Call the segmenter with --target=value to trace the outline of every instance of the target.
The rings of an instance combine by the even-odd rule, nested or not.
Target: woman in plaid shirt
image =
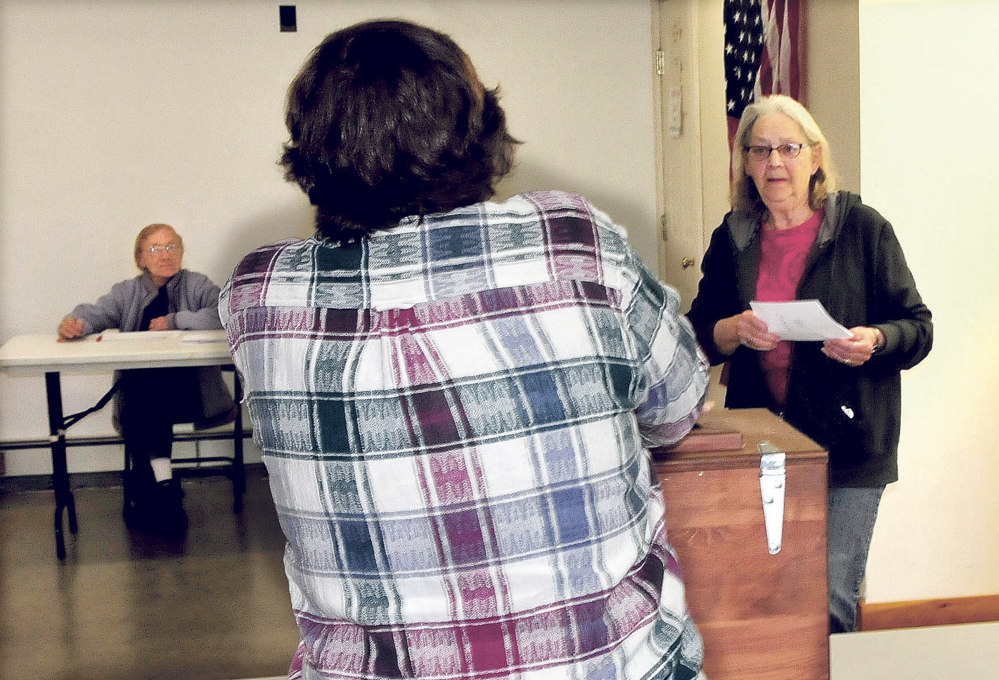
[[[371,22],[333,33],[314,51],[289,90],[284,168],[316,205],[317,235],[263,247],[243,258],[223,292],[220,308],[288,543],[285,564],[302,640],[290,671],[291,678],[565,678],[693,678],[700,672],[702,642],[687,613],[679,567],[666,538],[662,497],[647,447],[677,441],[701,413],[707,371],[675,291],[658,281],[628,244],[623,230],[579,195],[534,192],[491,204],[495,182],[511,168],[515,141],[508,135],[496,92],[483,89],[467,56],[446,35],[405,22]]]

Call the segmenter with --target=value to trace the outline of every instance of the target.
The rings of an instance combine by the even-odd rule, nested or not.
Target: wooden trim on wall
[[[999,594],[978,596],[880,603],[869,603],[861,601],[858,610],[858,630],[867,631],[999,621]]]

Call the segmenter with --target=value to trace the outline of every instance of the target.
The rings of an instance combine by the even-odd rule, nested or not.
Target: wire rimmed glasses
[[[173,253],[182,250],[182,244],[178,243],[171,243],[164,245],[157,245],[146,247],[147,252],[153,255],[157,255],[164,252],[169,253]]]

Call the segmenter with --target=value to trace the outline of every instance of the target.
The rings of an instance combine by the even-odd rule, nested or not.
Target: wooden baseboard
[[[881,603],[861,602],[858,609],[858,630],[867,631],[999,621],[999,595],[978,596]]]

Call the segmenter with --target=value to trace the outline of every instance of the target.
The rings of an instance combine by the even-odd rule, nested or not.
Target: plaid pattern
[[[405,222],[345,248],[313,239],[285,241],[258,249],[241,261],[222,293],[220,309],[236,364],[244,380],[255,439],[263,451],[281,524],[287,537],[286,570],[302,639],[290,677],[315,678],[608,678],[694,678],[701,664],[701,640],[687,614],[680,573],[663,524],[663,501],[645,446],[673,442],[687,432],[699,413],[708,373],[674,291],[657,281],[627,244],[624,231],[578,196],[544,191]]]

